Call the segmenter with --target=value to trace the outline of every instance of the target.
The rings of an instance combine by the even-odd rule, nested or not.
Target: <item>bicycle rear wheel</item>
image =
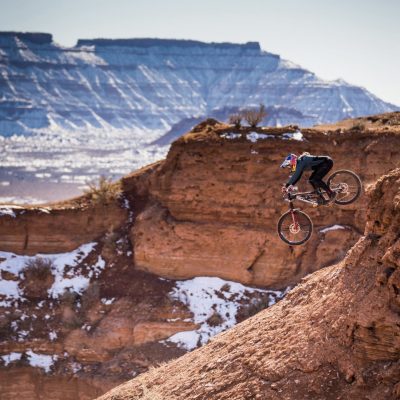
[[[354,172],[347,170],[338,170],[331,175],[328,179],[327,183],[331,190],[337,193],[335,203],[339,205],[345,205],[353,203],[361,194],[362,190],[362,184],[360,179]]]
[[[309,216],[303,212],[298,210],[293,210],[285,213],[281,216],[278,222],[278,233],[281,239],[286,243],[290,245],[300,245],[306,242],[311,236],[313,228],[312,222]]]

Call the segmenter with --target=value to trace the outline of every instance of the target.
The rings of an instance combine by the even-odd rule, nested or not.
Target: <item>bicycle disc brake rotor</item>
[[[348,193],[349,189],[349,187],[347,183],[340,183],[339,188],[340,186],[340,192],[343,193]]]
[[[295,234],[299,233],[300,229],[300,225],[298,224],[296,224],[292,223],[289,227],[289,229],[290,233]]]

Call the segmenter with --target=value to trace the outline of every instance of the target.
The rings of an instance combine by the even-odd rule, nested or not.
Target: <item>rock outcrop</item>
[[[276,225],[280,215],[287,209],[280,192],[281,183],[287,180],[287,172],[278,168],[283,159],[290,151],[299,154],[306,151],[316,154],[329,154],[335,161],[334,169],[350,169],[359,174],[366,190],[380,176],[400,163],[400,136],[399,113],[384,116],[390,122],[383,123],[379,117],[349,121],[347,128],[335,126],[299,130],[295,127],[236,130],[229,126],[211,120],[199,125],[191,132],[174,142],[166,160],[155,168],[149,179],[147,191],[149,200],[144,210],[138,213],[130,236],[134,247],[135,266],[164,277],[183,279],[199,275],[217,276],[250,284],[281,288],[294,283],[308,273],[342,259],[364,230],[366,201],[363,196],[354,204],[343,207],[306,209],[313,221],[315,233],[306,246],[290,248],[279,239],[276,232]],[[305,178],[299,188],[310,190]],[[342,226],[340,230],[324,229],[338,224]]]
[[[307,209],[314,221],[315,234],[307,245],[293,248],[281,243],[276,234],[276,222],[286,207],[281,198],[280,187],[288,175],[277,167],[288,152],[328,153],[335,159],[335,168],[350,168],[360,175],[368,193],[373,182],[400,162],[400,113],[393,113],[356,120],[345,121],[337,125],[302,129],[292,126],[282,128],[236,129],[213,120],[206,121],[174,143],[167,158],[135,172],[121,180],[122,193],[120,199],[100,205],[86,196],[61,203],[35,207],[0,206],[0,392],[5,400],[17,398],[40,400],[42,392],[53,386],[53,397],[65,400],[93,398],[114,386],[207,342],[210,337],[276,302],[286,292],[272,292],[264,288],[281,288],[297,283],[307,274],[342,259],[363,233],[367,219],[367,203],[364,194],[355,204],[344,207]],[[387,226],[392,220],[390,212],[377,206],[370,208],[367,228],[369,236],[358,243],[375,243],[378,234],[385,238]],[[287,328],[278,328],[278,319],[289,312],[287,306],[272,324],[284,338]],[[353,329],[368,342],[366,325]],[[398,257],[394,246],[385,258],[388,263]],[[396,308],[396,288],[392,286],[392,307]],[[379,202],[379,192],[375,189],[375,203]],[[325,309],[315,307],[315,312],[326,313]],[[187,282],[175,282],[184,278],[195,278]],[[237,282],[265,289],[240,286]],[[396,187],[384,181],[381,186]],[[385,331],[390,339],[393,331]],[[386,273],[397,277],[395,271]],[[43,257],[47,262],[37,263]]]
[[[398,399],[400,395],[400,217],[400,169],[396,169],[377,181],[370,193],[366,227],[363,235],[342,262],[314,273],[306,278],[281,301],[273,307],[260,313],[217,337],[208,345],[160,368],[151,371],[111,391],[99,399],[106,400],[153,399],[230,399],[378,399]]]
[[[117,204],[100,205],[93,204],[86,206],[71,204],[46,207],[11,207],[14,216],[8,215],[1,216],[0,229],[0,250],[13,252],[19,254],[33,255],[39,253],[57,253],[71,251],[80,245],[98,239],[111,229],[117,229],[126,223],[128,219],[128,210]]]

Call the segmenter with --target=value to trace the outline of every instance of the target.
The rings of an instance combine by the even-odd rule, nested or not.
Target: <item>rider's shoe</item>
[[[337,194],[336,192],[332,192],[332,193],[329,198],[325,203],[326,205],[330,205],[334,204],[335,200],[336,200]]]

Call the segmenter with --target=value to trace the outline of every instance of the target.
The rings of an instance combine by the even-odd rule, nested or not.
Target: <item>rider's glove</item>
[[[291,192],[295,190],[293,185],[289,185],[286,189],[287,192]]]

